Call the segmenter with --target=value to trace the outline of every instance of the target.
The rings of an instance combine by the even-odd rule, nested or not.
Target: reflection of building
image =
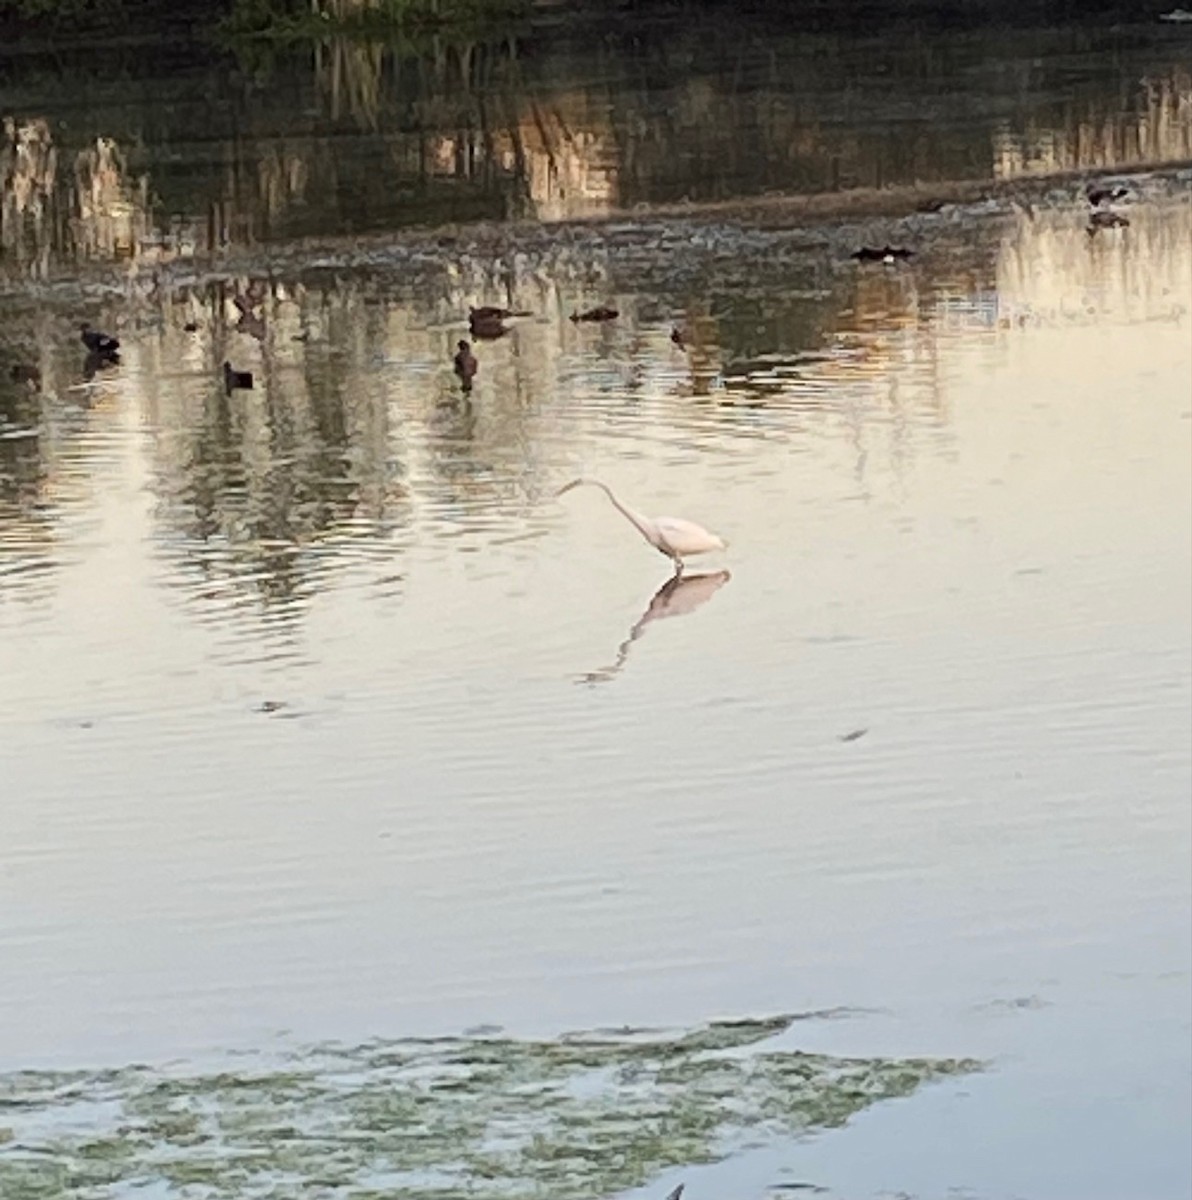
[[[1040,123],[1029,122],[1020,133],[1004,125],[994,133],[993,177],[1007,179],[1028,175],[1087,169],[1119,169],[1136,164],[1183,160],[1192,157],[1192,75],[1179,69],[1168,76],[1144,80],[1134,103],[1124,103],[1114,110]]]

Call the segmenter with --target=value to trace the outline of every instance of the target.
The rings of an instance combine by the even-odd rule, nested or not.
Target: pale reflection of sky
[[[1187,1190],[1189,923],[1190,468],[1192,225],[1179,204],[1135,212],[1130,230],[1089,240],[1080,223],[1044,216],[982,231],[1002,238],[993,266],[999,309],[951,305],[931,266],[865,279],[821,346],[761,408],[748,380],[698,396],[663,321],[605,331],[542,323],[486,348],[471,418],[453,404],[441,364],[455,331],[390,314],[382,363],[344,327],[336,337],[354,420],[376,423],[400,460],[400,484],[369,553],[306,544],[297,600],[265,602],[250,577],[193,582],[173,417],[196,419],[205,386],[165,333],[132,341],[125,376],[99,392],[63,477],[53,574],[38,595],[1,604],[5,799],[0,864],[0,1062],[148,1057],[272,1037],[397,1035],[493,1022],[532,1031],[848,1005],[888,1015],[800,1029],[800,1037],[840,1052],[983,1054],[998,1060],[992,1075],[934,1095],[930,1139],[913,1104],[865,1116],[844,1159],[822,1138],[797,1163],[845,1193],[976,1184],[992,1195],[1175,1196]],[[614,657],[669,570],[594,490],[550,502],[549,488],[581,470],[606,479],[642,510],[692,516],[727,536],[730,580],[691,616],[650,624],[614,680],[582,682]],[[272,471],[268,389],[238,398],[249,459]],[[790,1150],[733,1166],[749,1185],[771,1182]],[[297,423],[318,417],[294,382],[275,385]],[[1043,1003],[999,1016],[998,1002],[1026,996]]]

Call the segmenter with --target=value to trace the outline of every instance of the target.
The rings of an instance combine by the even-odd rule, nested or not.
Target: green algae
[[[976,1061],[948,1059],[853,1059],[803,1053],[774,1044],[795,1020],[787,1017],[717,1023],[676,1034],[628,1030],[570,1034],[552,1041],[490,1037],[315,1046],[280,1057],[237,1058],[239,1069],[205,1072],[135,1066],[113,1071],[17,1072],[0,1076],[0,1107],[8,1123],[0,1140],[0,1194],[7,1200],[108,1200],[152,1184],[156,1193],[209,1200],[310,1200],[331,1195],[362,1200],[399,1193],[415,1200],[535,1200],[585,1200],[641,1185],[668,1168],[719,1161],[741,1145],[839,1126],[873,1103],[909,1095],[928,1082],[980,1069]]]

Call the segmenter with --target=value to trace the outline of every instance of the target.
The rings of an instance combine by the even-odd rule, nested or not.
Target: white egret
[[[665,516],[650,518],[638,513],[621,503],[609,487],[599,480],[582,477],[570,482],[556,493],[556,499],[576,487],[586,485],[602,489],[615,508],[630,521],[649,543],[674,562],[677,575],[683,571],[683,558],[725,548],[727,544],[722,538],[693,522],[680,518]]]

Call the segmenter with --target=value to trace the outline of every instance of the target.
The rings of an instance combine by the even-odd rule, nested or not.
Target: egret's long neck
[[[603,490],[615,508],[625,516],[638,530],[646,540],[653,544],[653,530],[648,520],[642,515],[637,513],[620,502],[610,488],[598,480],[589,480],[591,484]]]

